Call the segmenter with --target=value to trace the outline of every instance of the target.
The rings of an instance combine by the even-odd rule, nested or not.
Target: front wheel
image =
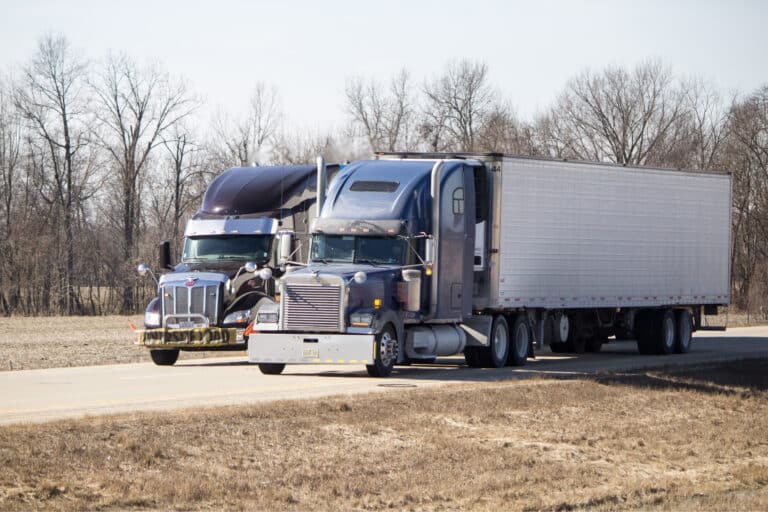
[[[375,353],[374,364],[365,366],[369,376],[374,377],[388,377],[392,372],[397,358],[399,346],[395,331],[391,325],[387,325],[376,337],[375,342]]]
[[[269,375],[278,375],[282,373],[286,365],[283,363],[259,363],[258,367],[260,371],[264,374]]]
[[[170,366],[174,365],[177,360],[179,356],[179,349],[163,350],[156,350],[152,349],[154,350],[150,350],[150,355],[152,360],[156,365],[163,366]]]

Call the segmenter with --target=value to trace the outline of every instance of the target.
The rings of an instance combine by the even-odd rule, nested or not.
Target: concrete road
[[[405,388],[419,388],[461,382],[495,381],[534,376],[593,373],[602,370],[623,370],[749,358],[768,357],[768,327],[733,328],[726,333],[697,333],[690,354],[665,356],[639,356],[635,343],[627,341],[608,343],[599,354],[555,355],[545,349],[524,367],[497,369],[470,369],[462,365],[463,358],[443,358],[435,364],[398,367],[389,379],[368,378],[363,366],[288,366],[283,375],[267,376],[241,358],[189,360],[172,367],[158,367],[150,363],[0,372],[0,424],[36,422],[122,412],[164,410],[262,402],[286,399],[314,399],[328,396],[390,391]]]

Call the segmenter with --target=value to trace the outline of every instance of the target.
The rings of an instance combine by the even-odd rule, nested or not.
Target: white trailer
[[[498,267],[491,281],[499,287],[492,290],[493,304],[501,307],[550,308],[616,308],[729,303],[731,177],[727,174],[654,169],[601,164],[505,157],[502,162],[498,200],[500,204],[494,232],[499,249]]]

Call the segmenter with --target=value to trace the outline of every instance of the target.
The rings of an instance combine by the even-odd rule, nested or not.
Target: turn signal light
[[[254,329],[254,322],[251,322],[245,329],[243,333],[243,337],[246,338],[251,334],[257,333],[259,332]]]

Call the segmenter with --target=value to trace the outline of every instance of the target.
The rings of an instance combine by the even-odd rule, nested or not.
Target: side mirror
[[[148,274],[152,277],[156,284],[159,286],[159,282],[158,282],[157,278],[151,270],[148,265],[142,263],[137,266],[137,271],[139,275],[143,277],[147,275]]]
[[[278,265],[283,266],[287,264],[290,260],[293,248],[294,232],[289,230],[284,230],[277,233],[278,243]]]
[[[167,240],[163,240],[159,245],[159,258],[158,260],[160,269],[164,270],[172,268],[171,262],[170,251],[170,242]]]

